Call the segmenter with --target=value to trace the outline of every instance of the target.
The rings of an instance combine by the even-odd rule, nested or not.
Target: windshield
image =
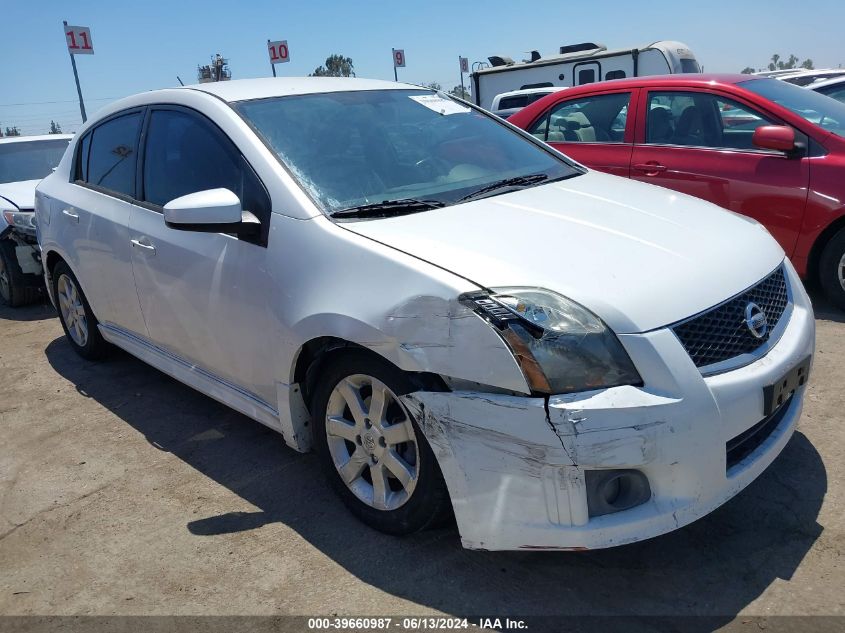
[[[50,174],[53,168],[57,166],[69,144],[69,139],[58,139],[57,140],[29,141],[0,143],[0,183],[5,183],[41,179]]]
[[[775,79],[755,79],[742,82],[739,85],[748,90],[764,97],[791,111],[809,122],[818,126],[841,137],[845,137],[845,104],[810,90],[803,88]]]
[[[362,206],[402,200],[426,200],[440,206],[451,204],[499,181],[530,176],[536,180],[553,180],[582,173],[574,167],[511,130],[491,116],[472,109],[439,93],[426,90],[379,90],[325,93],[263,99],[235,104],[235,108],[246,118],[315,200],[329,213]]]

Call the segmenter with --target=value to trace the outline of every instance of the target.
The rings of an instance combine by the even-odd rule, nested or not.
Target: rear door
[[[593,169],[620,176],[628,177],[633,143],[636,100],[636,90],[611,90],[567,98],[563,98],[550,107],[528,127],[528,132],[569,156]]]
[[[809,164],[805,153],[795,155],[755,148],[752,141],[754,131],[758,126],[784,123],[743,100],[723,93],[688,89],[659,89],[641,90],[639,123],[631,163],[631,178],[669,188],[707,200],[732,211],[749,216],[764,224],[788,254],[792,253],[799,233],[807,199],[809,180]],[[806,138],[796,129],[796,139]]]
[[[62,197],[54,199],[51,223],[56,222],[60,242],[97,318],[102,323],[115,325],[142,337],[147,333],[137,298],[131,265],[129,227],[137,187],[136,174],[139,138],[144,109],[135,109],[119,113],[105,120],[84,135],[76,145],[71,185],[62,189]]]

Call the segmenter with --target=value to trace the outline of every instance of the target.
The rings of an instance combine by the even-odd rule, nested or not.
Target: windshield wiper
[[[334,218],[385,218],[414,213],[444,207],[445,203],[435,200],[411,199],[386,200],[382,202],[356,206],[336,211],[329,215]]]
[[[513,187],[524,187],[540,183],[549,179],[548,175],[544,173],[537,173],[528,175],[509,178],[497,181],[483,187],[460,199],[459,203],[477,198],[494,191],[501,189]]]

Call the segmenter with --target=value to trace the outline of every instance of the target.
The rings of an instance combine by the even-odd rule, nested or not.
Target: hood
[[[19,209],[30,210],[34,209],[35,193],[36,187],[41,180],[29,180],[9,183],[0,183],[0,206],[9,203],[14,205]]]
[[[559,182],[440,209],[394,218],[344,223],[344,228],[425,260],[487,288],[514,286],[542,287],[564,295],[593,311],[618,333],[644,332],[681,320],[717,304],[755,284],[782,263],[784,252],[762,225],[704,201],[663,188],[590,171],[584,175]]]

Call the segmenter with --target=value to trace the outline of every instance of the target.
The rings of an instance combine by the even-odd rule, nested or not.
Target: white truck
[[[560,47],[558,55],[543,57],[536,51],[531,51],[531,59],[520,62],[501,56],[488,57],[489,62],[477,62],[473,63],[472,84],[473,101],[478,105],[488,110],[492,108],[494,96],[510,91],[531,88],[556,87],[569,87],[606,80],[637,76],[701,72],[701,68],[691,50],[684,43],[673,41],[660,41],[636,48],[608,50],[606,46],[588,42]]]

